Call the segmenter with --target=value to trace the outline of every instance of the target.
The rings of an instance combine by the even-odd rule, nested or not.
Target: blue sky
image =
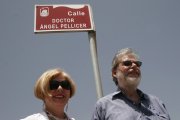
[[[137,51],[143,63],[141,70],[142,70],[142,79],[139,88],[145,92],[158,96],[166,105],[172,119],[173,120],[178,120],[180,109],[178,105],[180,95],[178,94],[180,81],[178,79],[180,72],[180,66],[179,62],[180,56],[178,52],[180,49],[180,13],[180,1],[176,0],[117,0],[119,1],[111,0],[90,0],[50,0],[46,1],[42,0],[28,0],[30,1],[20,0],[13,1],[7,0],[1,0],[0,11],[1,15],[0,22],[0,73],[1,79],[0,90],[1,100],[0,104],[1,110],[1,119],[6,120],[18,119],[23,118],[31,114],[43,111],[42,110],[42,102],[34,97],[33,90],[35,81],[47,69],[59,67],[68,72],[77,84],[77,93],[71,100],[69,103],[68,113],[78,120],[90,120],[96,100],[97,100],[96,93],[95,81],[90,51],[90,45],[87,32],[58,33],[38,34],[34,34],[34,4],[91,4],[96,31],[98,59],[103,90],[104,95],[114,92],[116,88],[111,78],[111,62],[114,55],[118,50],[127,47],[131,47]]]

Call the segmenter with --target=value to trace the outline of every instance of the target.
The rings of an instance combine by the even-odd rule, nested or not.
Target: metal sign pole
[[[93,66],[95,78],[96,89],[97,93],[97,97],[98,99],[102,97],[103,95],[102,88],[102,84],[101,82],[99,69],[97,57],[97,53],[96,40],[96,31],[89,31],[88,34],[89,38],[90,46],[91,53]]]

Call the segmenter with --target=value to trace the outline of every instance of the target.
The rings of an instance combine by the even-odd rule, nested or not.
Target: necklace
[[[51,112],[45,111],[49,119],[50,120],[68,120],[68,118],[66,114],[65,113],[65,118],[61,119],[62,118],[58,118],[50,113]]]

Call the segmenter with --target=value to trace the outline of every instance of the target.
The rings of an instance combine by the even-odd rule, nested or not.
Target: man
[[[141,78],[141,72],[140,68],[142,64],[142,63],[139,59],[138,55],[130,48],[126,48],[121,50],[115,55],[115,56],[112,62],[112,74],[113,80],[118,88],[117,91],[104,97],[99,99],[96,104],[94,114],[93,112],[92,120],[170,120],[170,117],[167,111],[163,102],[156,97],[152,95],[146,94],[137,88],[140,82]]]

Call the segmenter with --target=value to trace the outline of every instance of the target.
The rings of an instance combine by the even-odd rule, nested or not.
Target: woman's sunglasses
[[[125,66],[132,66],[133,63],[136,64],[137,67],[141,67],[142,63],[141,61],[134,61],[126,60],[128,61],[124,61],[121,63]]]
[[[49,83],[50,90],[54,90],[58,89],[59,85],[60,86],[64,89],[69,90],[71,89],[71,85],[70,84],[67,80],[59,81],[55,80],[51,80]]]

